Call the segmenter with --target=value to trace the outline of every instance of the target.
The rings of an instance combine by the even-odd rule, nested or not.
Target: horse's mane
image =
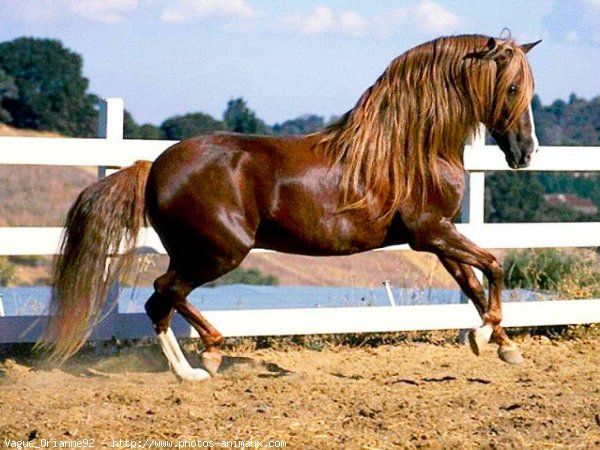
[[[375,83],[361,97],[356,106],[335,123],[327,128],[318,146],[332,162],[341,164],[342,170],[340,182],[341,194],[340,205],[342,210],[365,207],[372,195],[386,201],[381,217],[389,217],[405,202],[410,200],[417,209],[422,208],[431,196],[444,190],[439,157],[451,165],[462,169],[462,151],[464,139],[481,122],[494,125],[501,119],[507,101],[509,84],[518,82],[519,90],[508,122],[513,127],[530,102],[533,90],[532,75],[523,50],[511,39],[496,39],[496,49],[488,47],[489,36],[465,35],[440,38],[413,48],[395,59]],[[498,71],[501,60],[504,70]]]

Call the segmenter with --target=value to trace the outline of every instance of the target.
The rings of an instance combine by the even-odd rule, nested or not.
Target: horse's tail
[[[126,276],[133,262],[137,235],[145,220],[145,188],[151,163],[146,161],[138,161],[133,165],[107,177],[84,189],[68,213],[61,245],[61,253],[55,261],[52,281],[51,314],[40,345],[50,349],[50,357],[61,362],[75,353],[88,338],[94,325],[100,320],[108,289],[121,276]],[[120,252],[124,255],[115,257]]]

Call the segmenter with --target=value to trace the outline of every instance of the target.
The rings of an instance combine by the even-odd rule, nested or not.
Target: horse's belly
[[[262,223],[257,231],[255,247],[269,249],[289,253],[323,256],[346,255],[370,250],[381,247],[385,243],[386,233],[384,229],[379,230],[369,226],[350,232],[342,230],[330,231],[316,224],[298,229],[289,228],[273,222],[268,223]]]

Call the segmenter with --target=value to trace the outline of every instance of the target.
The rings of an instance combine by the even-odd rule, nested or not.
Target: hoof
[[[484,326],[470,330],[468,337],[471,349],[475,355],[479,356],[483,348],[490,340],[493,331],[491,325],[484,325]]]
[[[498,351],[498,356],[505,362],[511,364],[517,365],[523,363],[523,358],[520,350],[516,345],[512,344],[513,345],[503,345],[499,346]]]
[[[204,352],[201,356],[201,361],[204,368],[214,376],[218,373],[222,373],[230,370],[236,367],[242,366],[251,367],[257,366],[256,362],[250,358],[242,357],[233,357],[213,352]]]
[[[175,376],[177,377],[179,381],[199,381],[208,379],[212,376],[208,372],[202,369],[196,368],[184,370],[177,372],[174,371]]]
[[[219,353],[215,352],[204,352],[201,356],[201,361],[204,368],[210,375],[214,377],[218,372],[221,365],[224,356]]]

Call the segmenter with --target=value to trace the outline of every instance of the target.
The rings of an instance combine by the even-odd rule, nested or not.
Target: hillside
[[[334,257],[315,257],[278,253],[266,253],[250,254],[240,266],[246,269],[256,268],[265,274],[276,276],[280,285],[291,286],[357,286],[375,288],[380,287],[384,280],[388,280],[396,287],[424,287],[454,288],[455,284],[435,256],[411,251],[400,251],[398,252],[369,252],[350,256]],[[165,271],[168,263],[167,256],[152,255],[145,257],[145,270],[135,273],[128,283],[148,286],[152,284],[153,280]]]
[[[65,166],[42,166],[0,165],[0,226],[61,226],[69,207],[83,188],[95,181],[96,177],[89,169]],[[60,137],[59,134],[17,129],[0,124],[0,136]]]
[[[242,267],[258,267],[262,271],[276,276],[282,285],[353,286],[381,287],[383,280],[389,280],[393,286],[414,287],[455,287],[454,282],[434,256],[410,251],[400,251],[398,252],[371,252],[341,257],[312,257],[284,254],[259,254],[251,255],[243,262]]]
[[[276,275],[281,285],[307,285],[338,286],[348,285],[365,286],[379,286],[383,280],[388,279],[396,286],[435,286],[440,287],[453,286],[453,282],[433,256],[406,251],[402,252],[374,252],[346,257],[331,257],[319,258],[280,254],[251,254],[241,266],[245,268],[258,268],[262,273]],[[82,189],[96,180],[95,169],[63,166],[0,166],[0,226],[62,226],[67,211]],[[15,265],[13,284],[47,284],[50,271],[50,258],[39,258],[28,262],[21,258],[11,258],[11,263]],[[150,285],[155,277],[162,273],[167,263],[167,257],[154,256],[148,272],[139,274],[141,284]],[[31,130],[22,130],[0,125],[0,136],[30,136],[59,137],[53,133],[41,133]]]

